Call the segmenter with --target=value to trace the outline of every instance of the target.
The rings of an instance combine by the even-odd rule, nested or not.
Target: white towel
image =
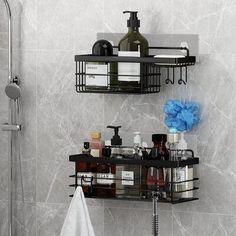
[[[88,210],[84,196],[83,191],[81,187],[77,187],[73,198],[70,204],[69,209],[62,228],[60,236],[95,236],[95,235],[91,222],[89,215]]]

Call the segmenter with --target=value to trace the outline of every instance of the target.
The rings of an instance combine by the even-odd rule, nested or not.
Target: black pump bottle
[[[137,15],[138,12],[136,11],[125,11],[122,13],[127,14],[125,13],[130,13],[130,17],[127,21],[128,32],[120,41],[118,47],[119,51],[140,51],[140,56],[145,57],[143,56],[148,56],[148,42],[144,36],[139,32],[140,22]]]
[[[120,41],[118,45],[118,55],[120,56],[139,57],[143,57],[148,56],[148,46],[149,48],[148,42],[144,36],[139,32],[140,22],[137,15],[138,11],[124,11],[123,14],[129,13],[130,15],[129,19],[127,21],[128,32],[127,33]],[[120,82],[122,86],[135,88],[137,85],[137,89],[140,85],[140,64],[138,63],[118,63],[118,72],[119,76],[118,79]],[[126,75],[130,75],[131,76],[126,76]]]

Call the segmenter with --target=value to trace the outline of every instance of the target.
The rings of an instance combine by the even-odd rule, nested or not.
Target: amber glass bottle
[[[106,198],[110,198],[115,197],[115,165],[107,164],[99,164],[97,167],[97,196],[99,197]]]
[[[79,187],[81,185],[85,196],[87,197],[91,197],[96,195],[96,190],[94,187],[96,184],[96,170],[93,168],[95,167],[90,164],[92,163],[79,163],[79,170],[77,173],[78,183]]]
[[[94,187],[96,183],[96,165],[95,163],[77,162],[76,165],[76,169],[78,185],[82,187],[83,191],[85,196],[88,197],[96,195],[96,192]],[[89,142],[85,142],[84,145],[81,156],[86,157],[90,156],[89,149]]]
[[[99,197],[106,198],[110,198],[115,197],[116,190],[115,177],[116,168],[115,165],[103,163],[101,163],[97,165],[97,175],[96,173],[97,181],[96,189],[97,191],[97,196]],[[105,147],[103,150],[103,156],[106,158],[110,158],[111,150],[110,148]]]

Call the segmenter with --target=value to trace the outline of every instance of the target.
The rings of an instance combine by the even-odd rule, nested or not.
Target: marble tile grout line
[[[35,198],[36,204],[35,202],[36,207],[35,212],[35,227],[36,233],[35,231],[36,236],[38,235],[38,210],[37,199],[38,201],[37,194],[37,189],[38,191],[37,184],[37,178],[38,170],[37,166],[38,160],[38,4],[36,0],[34,3],[35,4],[36,12],[36,89],[36,126],[36,161],[35,166],[36,164],[35,179],[36,183],[35,190],[36,191],[35,196],[36,194]]]

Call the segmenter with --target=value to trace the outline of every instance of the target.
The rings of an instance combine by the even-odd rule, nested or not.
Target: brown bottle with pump
[[[106,127],[114,130],[114,135],[111,139],[111,146],[112,144],[111,153],[111,158],[122,159],[121,149],[122,141],[121,137],[119,135],[119,129],[122,127],[120,126],[108,126]],[[124,185],[122,185],[122,174],[125,169],[125,166],[121,164],[117,164],[115,167],[115,179],[116,185],[115,194],[117,198],[123,198],[124,196],[125,191],[124,190]]]

